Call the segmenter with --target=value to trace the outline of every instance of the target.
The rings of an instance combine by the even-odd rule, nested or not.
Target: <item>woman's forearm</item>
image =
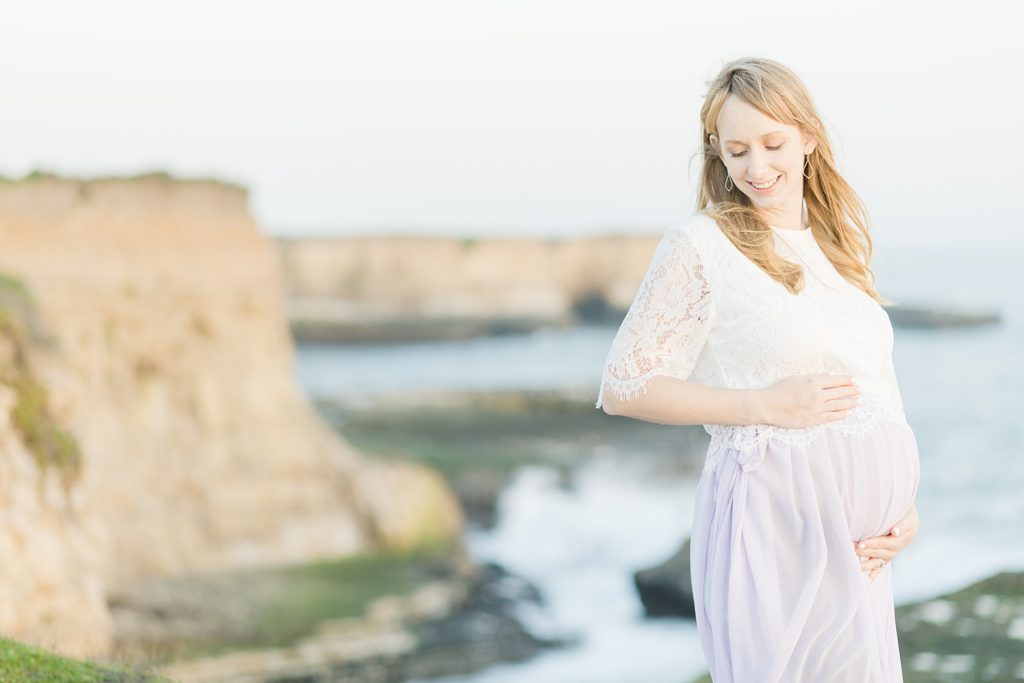
[[[712,387],[665,376],[658,376],[651,379],[644,394],[636,399],[620,400],[609,394],[602,398],[602,407],[606,413],[667,425],[704,424],[758,424],[765,423],[763,391],[758,389],[733,389]]]

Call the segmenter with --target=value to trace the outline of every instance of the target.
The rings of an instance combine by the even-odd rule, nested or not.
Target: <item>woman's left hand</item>
[[[881,571],[885,564],[889,562],[908,545],[912,542],[920,526],[915,503],[906,516],[894,525],[889,534],[872,537],[853,542],[854,550],[861,559],[861,570],[868,572],[868,578],[872,581]]]

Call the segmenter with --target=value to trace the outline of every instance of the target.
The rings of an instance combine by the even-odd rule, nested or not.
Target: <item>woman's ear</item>
[[[709,144],[717,148],[718,144],[718,140],[716,135],[714,134],[709,134]]]
[[[802,134],[801,137],[805,139],[804,148],[804,154],[807,155],[811,154],[816,147],[817,143],[817,136],[815,132],[809,135]],[[819,128],[819,124],[816,119],[813,123],[816,130]]]

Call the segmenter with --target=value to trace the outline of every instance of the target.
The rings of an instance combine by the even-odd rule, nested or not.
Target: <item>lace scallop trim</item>
[[[603,368],[601,383],[595,407],[601,409],[606,392],[620,400],[632,400],[645,394],[652,377],[667,376],[687,380],[710,333],[714,312],[710,288],[697,250],[690,237],[680,227],[672,227],[664,234],[634,298],[613,340]]]
[[[704,425],[705,429],[712,437],[705,460],[703,471],[709,473],[715,469],[725,453],[731,449],[739,453],[739,461],[744,471],[750,471],[757,468],[763,459],[769,441],[783,442],[790,446],[805,449],[811,449],[826,431],[839,433],[856,438],[863,438],[871,433],[879,422],[885,420],[909,427],[904,413],[893,402],[883,401],[876,397],[862,394],[860,403],[841,421],[824,423],[805,428],[785,428],[767,424],[747,425]]]

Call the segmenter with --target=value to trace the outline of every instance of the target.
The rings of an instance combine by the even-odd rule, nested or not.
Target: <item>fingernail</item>
[[[894,535],[898,535],[900,532],[899,527],[894,527],[893,529],[893,533]]]
[[[859,544],[859,548],[863,549],[864,548],[866,547],[866,544],[862,542],[862,543]]]

